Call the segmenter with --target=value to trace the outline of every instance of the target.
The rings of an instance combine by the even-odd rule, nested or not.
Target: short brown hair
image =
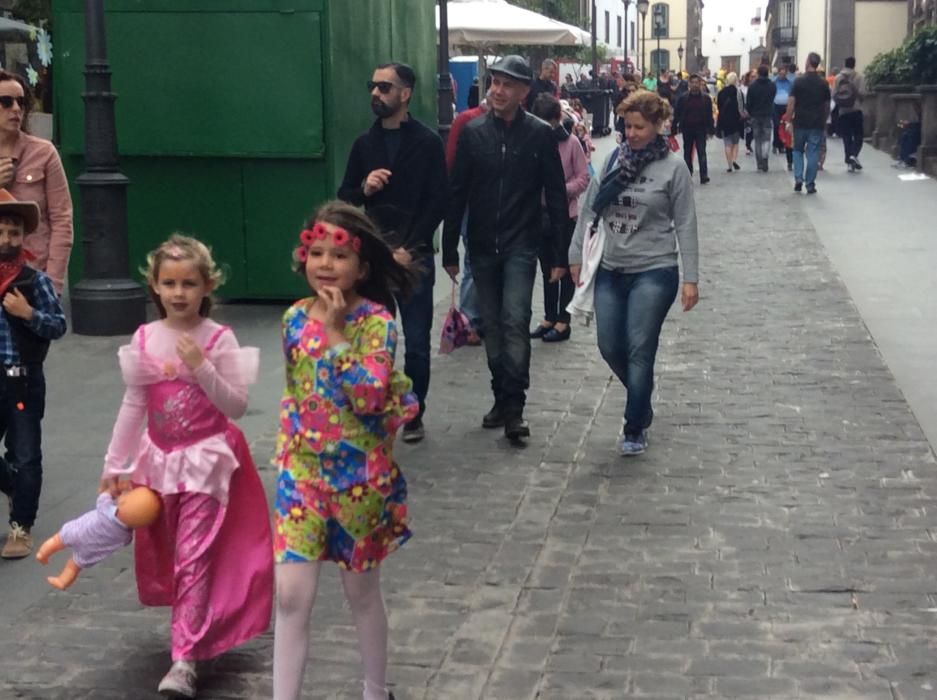
[[[636,91],[623,101],[619,111],[622,116],[632,112],[638,113],[646,120],[656,126],[659,126],[672,117],[672,110],[669,103],[655,92],[647,91]]]

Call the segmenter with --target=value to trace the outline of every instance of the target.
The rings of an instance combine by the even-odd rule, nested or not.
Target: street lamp
[[[646,79],[646,52],[646,17],[649,7],[649,0],[637,0],[637,7],[642,17],[641,36],[641,68],[642,76]]]
[[[664,28],[664,5],[659,3],[654,6],[653,19],[653,30],[657,40],[656,62],[655,71],[655,80],[661,71],[661,52],[660,43]]]
[[[451,77],[449,72],[447,0],[439,0],[438,4],[439,10],[439,43],[437,72],[438,76],[437,104],[438,130],[444,144],[448,142],[448,136],[453,119],[453,94]]]
[[[685,51],[682,42],[678,47],[677,51],[679,59],[680,65],[680,73],[682,78],[683,68],[683,59]]]
[[[626,65],[628,61],[628,16],[630,5],[632,0],[622,0],[624,17],[623,15],[622,32],[623,58]]]
[[[116,97],[111,88],[111,72],[107,59],[103,0],[85,0],[86,55],[85,123],[85,147],[84,170],[76,180],[80,191],[82,244],[84,255],[84,276],[72,289],[71,298],[73,329],[76,334],[103,336],[130,334],[146,320],[146,294],[142,286],[130,278],[127,209],[127,187],[130,181],[119,169],[114,101]]]
[[[592,0],[591,6],[592,22],[591,28],[592,30],[591,42],[592,62],[592,87],[597,87],[599,78],[598,65],[597,42],[597,15],[596,0]]]

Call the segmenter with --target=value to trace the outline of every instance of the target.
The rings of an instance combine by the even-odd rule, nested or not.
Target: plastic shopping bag
[[[439,354],[448,354],[458,348],[467,345],[470,327],[470,323],[466,315],[455,306],[455,297],[456,285],[453,281],[450,308],[446,316],[441,333]]]

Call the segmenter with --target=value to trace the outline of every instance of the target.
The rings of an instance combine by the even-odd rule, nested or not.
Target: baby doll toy
[[[63,591],[73,584],[82,569],[96,564],[132,541],[132,530],[151,525],[158,517],[161,506],[160,496],[150,489],[143,486],[124,490],[115,500],[107,490],[98,495],[95,509],[63,525],[59,532],[45,541],[37,552],[37,559],[45,566],[53,554],[67,547],[72,548],[72,555],[59,575],[46,578],[50,585]]]

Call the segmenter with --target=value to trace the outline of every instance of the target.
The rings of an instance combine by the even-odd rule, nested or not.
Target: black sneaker
[[[738,163],[737,162],[733,162],[732,167],[735,170],[739,170],[741,169]]]
[[[701,177],[700,180],[700,184],[706,184],[710,182],[710,178],[708,177]]]
[[[806,190],[807,195],[812,195],[817,193],[817,189],[815,185],[816,184],[808,184]]]
[[[425,437],[425,430],[421,418],[417,418],[404,425],[402,438],[405,443],[416,443],[422,441]]]
[[[794,192],[801,192],[803,188],[803,183],[801,182],[795,182],[794,188]]]
[[[863,169],[862,166],[858,160],[857,157],[853,156],[850,159],[850,161],[855,170],[860,171]]]
[[[483,417],[482,424],[483,428],[488,429],[493,429],[503,427],[505,424],[505,417],[503,407],[497,401],[495,403],[489,412]]]
[[[530,436],[530,431],[528,423],[521,414],[516,414],[506,419],[504,429],[505,436],[510,440],[516,441]]]

